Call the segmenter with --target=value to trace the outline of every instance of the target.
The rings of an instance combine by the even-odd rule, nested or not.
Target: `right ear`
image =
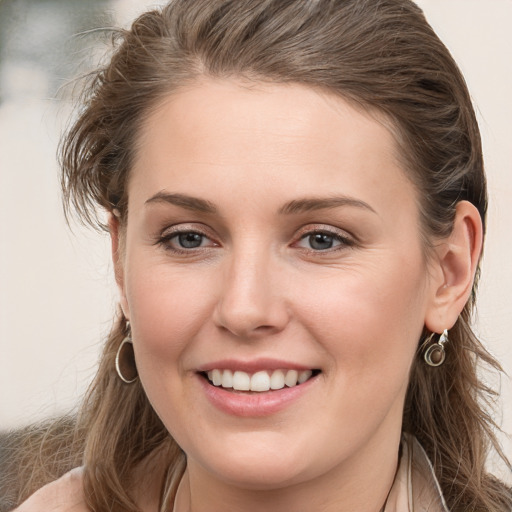
[[[128,304],[126,297],[124,279],[123,244],[120,238],[122,235],[119,219],[115,212],[109,213],[108,222],[109,231],[111,239],[111,248],[115,279],[118,287],[120,298],[120,304],[124,315],[127,320],[129,320],[129,311]]]

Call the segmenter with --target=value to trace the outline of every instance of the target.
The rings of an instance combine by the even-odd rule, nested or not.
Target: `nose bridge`
[[[278,264],[275,257],[269,248],[255,240],[248,240],[233,250],[226,264],[217,312],[217,322],[224,328],[239,336],[248,337],[264,333],[276,332],[283,329],[288,319],[284,297],[280,294],[278,281],[275,277],[278,272]]]

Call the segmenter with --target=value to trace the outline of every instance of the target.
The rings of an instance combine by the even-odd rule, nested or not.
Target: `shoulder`
[[[17,508],[12,512],[40,512],[43,510],[46,512],[90,512],[85,502],[83,491],[83,473],[82,468],[75,468],[57,480],[41,488]]]

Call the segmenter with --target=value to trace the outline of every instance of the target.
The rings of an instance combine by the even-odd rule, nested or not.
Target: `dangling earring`
[[[132,338],[130,334],[128,334],[121,343],[116,354],[115,363],[116,372],[122,381],[128,384],[134,383],[138,379],[138,374],[135,361]]]
[[[446,358],[446,354],[444,346],[448,339],[448,331],[446,328],[441,335],[436,343],[430,343],[432,339],[437,333],[433,333],[425,340],[424,344],[426,347],[424,354],[424,359],[427,364],[432,367],[437,367],[443,364]]]

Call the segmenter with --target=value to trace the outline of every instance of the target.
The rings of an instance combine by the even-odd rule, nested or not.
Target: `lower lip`
[[[315,384],[318,376],[313,377],[304,383],[293,387],[286,387],[279,390],[273,390],[268,392],[238,393],[226,390],[224,388],[211,385],[203,376],[197,375],[204,392],[211,403],[220,410],[228,414],[243,417],[260,417],[274,414],[284,409],[292,404],[310,390],[311,386]]]

